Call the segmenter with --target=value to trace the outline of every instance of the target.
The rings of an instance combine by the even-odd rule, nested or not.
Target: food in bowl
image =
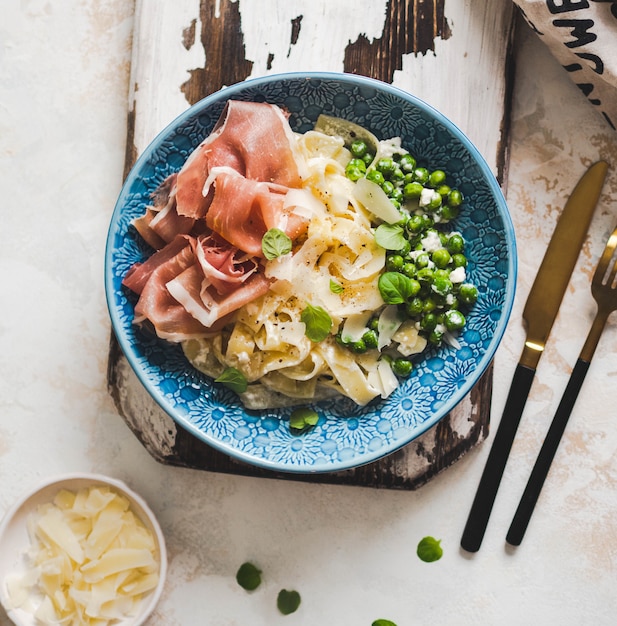
[[[0,527],[2,603],[15,623],[25,626],[31,624],[104,625],[141,624],[151,612],[161,591],[165,576],[166,562],[164,539],[151,511],[138,496],[119,481],[96,475],[70,475],[47,482],[9,512]]]
[[[400,136],[380,140],[368,130],[349,121],[321,114],[312,130],[302,133],[292,132],[286,111],[275,104],[229,100],[211,134],[190,154],[180,170],[167,176],[152,194],[152,202],[132,224],[155,252],[146,260],[131,265],[122,283],[137,295],[134,321],[152,328],[161,339],[182,344],[184,353],[194,367],[237,392],[247,409],[262,409],[316,402],[341,394],[362,407],[376,398],[386,399],[413,370],[413,361],[429,346],[439,346],[445,340],[456,347],[456,334],[465,327],[465,312],[476,303],[478,288],[467,280],[464,236],[452,226],[464,199],[442,168],[430,170],[401,144]]]
[[[127,365],[160,408],[191,435],[236,460],[276,471],[304,473],[341,471],[369,463],[395,451],[430,429],[467,397],[493,359],[510,317],[516,281],[516,250],[514,232],[507,207],[494,173],[475,147],[452,122],[418,98],[391,85],[360,76],[339,73],[301,72],[253,78],[220,90],[187,109],[158,134],[142,152],[122,187],[110,223],[105,258],[105,287],[112,328],[126,359],[113,362],[122,378]],[[244,406],[235,392],[187,363],[181,344],[163,340],[134,320],[137,296],[121,283],[135,262],[146,262],[154,252],[132,225],[153,202],[152,195],[169,176],[179,171],[192,153],[211,134],[228,100],[273,103],[290,112],[289,123],[294,133],[313,131],[320,114],[353,122],[380,138],[401,137],[401,145],[422,156],[429,170],[443,169],[465,197],[464,208],[453,223],[465,240],[466,277],[479,291],[477,303],[469,310],[464,328],[456,335],[457,346],[447,342],[438,347],[429,343],[422,355],[414,359],[414,371],[385,399],[378,397],[363,406],[340,394],[295,408],[281,407],[253,411]],[[299,438],[291,427],[293,412],[306,409],[317,413],[317,423]],[[132,394],[131,387],[120,389]]]

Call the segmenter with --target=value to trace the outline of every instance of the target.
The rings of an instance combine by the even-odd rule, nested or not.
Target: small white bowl
[[[74,492],[84,488],[98,486],[108,486],[129,500],[131,510],[152,533],[157,547],[157,557],[159,561],[159,581],[156,588],[144,596],[139,613],[115,623],[119,626],[141,626],[151,614],[160,598],[164,586],[167,568],[167,558],[165,540],[159,524],[152,511],[142,498],[121,481],[101,475],[76,473],[63,475],[48,479],[20,500],[6,512],[0,524],[0,601],[10,619],[18,626],[37,626],[41,624],[32,614],[22,609],[12,607],[5,582],[7,576],[24,572],[27,566],[24,555],[31,542],[27,527],[27,519],[41,505],[51,501],[60,490],[65,489]]]

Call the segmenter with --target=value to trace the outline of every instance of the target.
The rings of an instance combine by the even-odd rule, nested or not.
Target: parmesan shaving
[[[14,608],[20,608],[32,614],[44,624],[62,623],[67,626],[108,626],[123,618],[136,614],[142,597],[157,586],[159,579],[159,557],[154,536],[130,509],[129,501],[109,487],[97,486],[80,490],[75,493],[65,490],[59,492],[52,503],[41,505],[29,520],[31,543],[28,555],[31,565],[22,576],[12,575],[6,581],[9,597]]]

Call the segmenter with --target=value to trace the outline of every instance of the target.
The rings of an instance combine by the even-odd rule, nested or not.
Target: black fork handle
[[[509,455],[535,374],[535,369],[526,366],[519,363],[516,368],[504,410],[471,508],[461,541],[461,547],[469,552],[477,552],[481,545],[507,460]]]
[[[521,544],[529,522],[563,434],[590,365],[588,361],[579,358],[576,363],[540,451],[514,516],[505,540],[514,547]]]

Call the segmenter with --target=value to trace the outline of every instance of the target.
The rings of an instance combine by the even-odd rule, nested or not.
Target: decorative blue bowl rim
[[[302,473],[337,472],[368,464],[397,451],[438,423],[469,393],[490,364],[504,334],[513,305],[517,272],[516,242],[511,218],[498,182],[479,151],[457,126],[426,102],[394,86],[367,77],[335,72],[294,72],[249,79],[223,89],[197,102],[164,128],[137,159],[122,188],[111,219],[105,252],[105,285],[107,304],[115,336],[133,371],[158,405],[183,429],[214,448],[242,462],[277,472]],[[457,168],[471,214],[463,213],[454,225],[468,240],[469,275],[482,291],[460,340],[460,348],[446,347],[430,350],[417,364],[413,375],[388,398],[361,408],[344,398],[316,405],[320,418],[316,428],[299,437],[291,434],[286,423],[290,408],[256,412],[244,410],[237,396],[193,369],[178,347],[139,330],[132,322],[133,302],[120,283],[131,264],[148,256],[147,247],[130,227],[131,220],[142,213],[150,194],[163,179],[181,167],[186,157],[209,133],[228,99],[264,100],[288,107],[291,125],[298,133],[308,130],[320,112],[346,118],[366,126],[382,138],[402,135],[404,145],[421,160],[449,159],[448,173]],[[407,133],[391,132],[408,121]],[[413,137],[414,146],[407,145]]]

